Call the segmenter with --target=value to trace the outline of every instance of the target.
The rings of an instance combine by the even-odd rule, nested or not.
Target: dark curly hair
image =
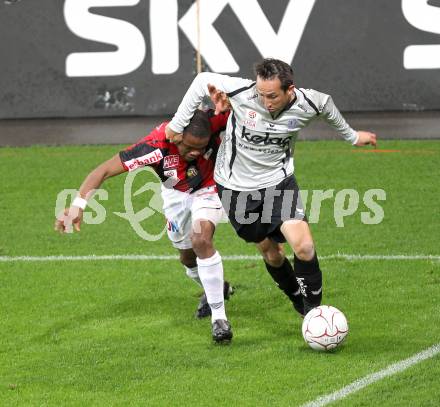
[[[267,58],[262,61],[254,65],[254,69],[256,76],[264,80],[270,80],[276,78],[280,80],[281,84],[281,88],[285,91],[292,85],[294,84],[293,70],[290,65],[280,60],[271,58]]]
[[[184,135],[188,133],[196,137],[201,138],[206,138],[211,136],[211,125],[208,113],[204,111],[200,110],[196,110],[188,125],[187,125],[183,131]]]

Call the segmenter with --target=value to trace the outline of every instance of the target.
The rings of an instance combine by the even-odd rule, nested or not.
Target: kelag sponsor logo
[[[253,134],[249,132],[246,132],[246,127],[243,127],[243,130],[241,134],[242,139],[250,143],[258,145],[274,145],[278,146],[282,148],[286,148],[290,143],[290,137],[270,137],[270,133],[265,133],[265,137],[259,134]]]

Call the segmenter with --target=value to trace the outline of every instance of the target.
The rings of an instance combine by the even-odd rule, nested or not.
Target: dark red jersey
[[[214,115],[210,110],[211,134],[211,138],[204,154],[193,161],[189,162],[185,161],[179,154],[177,146],[166,139],[165,128],[168,122],[164,122],[154,129],[151,133],[140,140],[135,144],[120,152],[121,161],[126,171],[132,171],[147,165],[152,167],[158,175],[162,182],[166,182],[166,185],[175,189],[185,192],[189,191],[193,192],[206,187],[216,185],[213,176],[215,162],[220,141],[219,135],[221,131],[225,130],[229,112]]]

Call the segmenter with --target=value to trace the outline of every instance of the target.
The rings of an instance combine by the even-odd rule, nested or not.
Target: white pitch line
[[[64,261],[96,261],[127,260],[131,261],[154,260],[178,260],[178,256],[174,255],[95,255],[73,256],[56,255],[52,256],[0,256],[0,262],[41,262]],[[351,261],[388,260],[431,260],[440,261],[440,255],[370,255],[348,254],[335,254],[319,257],[320,260],[346,260]],[[256,255],[223,255],[221,259],[228,261],[253,260],[260,260],[262,256]]]
[[[360,390],[373,383],[401,372],[416,364],[433,357],[440,353],[440,343],[439,343],[427,349],[408,358],[396,363],[390,365],[384,369],[357,380],[339,390],[324,396],[322,396],[311,402],[302,405],[301,407],[322,407],[346,397]]]

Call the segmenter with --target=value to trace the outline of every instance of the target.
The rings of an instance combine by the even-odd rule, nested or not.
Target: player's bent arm
[[[167,139],[174,143],[179,143],[181,140],[182,142],[183,135],[184,134],[173,131],[168,124],[165,128],[165,134]]]
[[[79,191],[79,196],[84,199],[89,199],[92,195],[94,191],[100,187],[105,180],[109,178],[120,174],[126,171],[122,164],[119,154],[116,154],[115,156],[101,164],[92,171],[90,172],[81,185]]]
[[[177,110],[177,111],[172,120],[167,127],[168,128],[176,133],[182,133],[184,128],[188,125],[191,118],[205,96],[209,96],[208,85],[212,85],[220,91],[227,93],[234,91],[242,87],[248,86],[253,81],[246,79],[238,78],[220,74],[207,72],[204,72],[197,75],[190,86]]]
[[[87,175],[80,187],[78,196],[74,200],[71,207],[66,209],[58,215],[54,225],[55,230],[61,233],[71,233],[74,229],[79,232],[83,216],[83,211],[87,203],[87,199],[90,199],[96,189],[98,189],[106,179],[120,174],[126,171],[122,164],[119,154],[118,154],[100,165]]]
[[[208,90],[212,104],[213,103],[215,107],[215,115],[220,115],[218,114],[226,112],[230,110],[231,110],[231,106],[229,98],[226,93],[222,91],[217,89],[214,85],[210,84],[208,84]]]

